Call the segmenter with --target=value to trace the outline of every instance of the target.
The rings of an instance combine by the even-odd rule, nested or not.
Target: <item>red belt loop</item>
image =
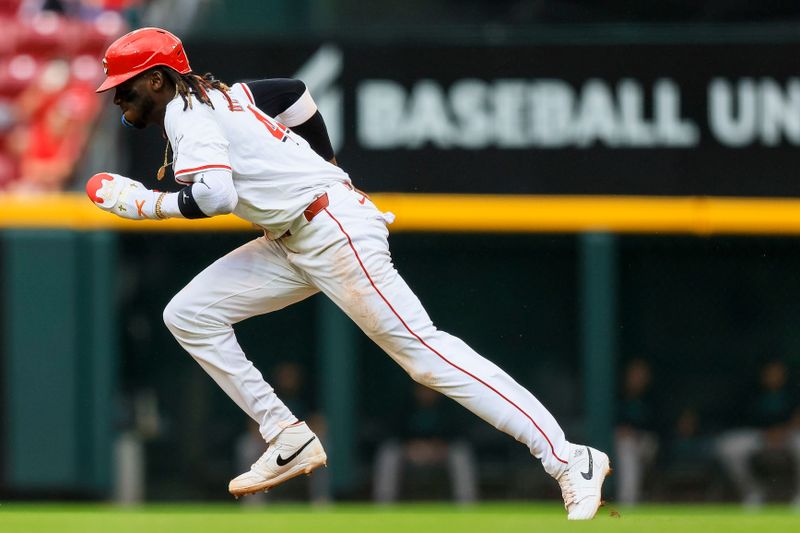
[[[309,222],[320,212],[324,209],[329,206],[329,200],[328,195],[329,194],[325,193],[315,199],[303,212],[305,219]]]

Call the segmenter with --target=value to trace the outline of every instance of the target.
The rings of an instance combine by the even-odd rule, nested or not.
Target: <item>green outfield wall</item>
[[[43,230],[17,229],[4,231],[0,239],[2,246],[2,388],[3,481],[0,486],[9,493],[38,494],[107,495],[110,491],[114,429],[115,402],[119,393],[117,368],[119,356],[117,270],[116,235],[108,232],[77,232],[65,229]]]
[[[671,235],[398,233],[391,238],[395,263],[440,328],[459,336],[531,389],[558,417],[570,439],[609,447],[615,418],[616,390],[624,363],[637,356],[649,361],[654,371],[653,401],[657,408],[657,431],[669,436],[680,412],[688,407],[700,414],[703,434],[712,435],[737,423],[742,402],[755,387],[759,366],[769,358],[783,358],[795,372],[800,364],[800,334],[795,326],[800,313],[800,250],[794,237],[700,237]],[[247,431],[248,420],[169,335],[161,320],[162,307],[193,275],[225,252],[257,236],[253,233],[120,233],[38,230],[7,230],[3,233],[2,472],[0,491],[9,494],[86,494],[106,499],[112,494],[112,444],[123,431],[139,434],[146,454],[146,498],[226,498],[225,483],[237,469],[236,445]],[[305,417],[327,421],[323,439],[331,454],[331,491],[336,498],[369,497],[373,456],[381,442],[402,436],[414,413],[412,380],[320,295],[287,309],[237,325],[241,344],[271,383],[281,365],[297,363],[302,377],[299,392],[290,393],[287,402]],[[442,408],[455,436],[472,442],[480,465],[485,497],[548,497],[552,488],[523,448],[447,400]],[[285,495],[302,496],[305,485],[300,482]]]

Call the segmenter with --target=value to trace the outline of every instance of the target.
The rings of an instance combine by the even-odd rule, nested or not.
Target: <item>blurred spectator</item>
[[[90,131],[92,121],[98,109],[98,103],[91,86],[73,78],[69,63],[62,59],[56,59],[47,63],[36,80],[18,98],[17,115],[22,120],[14,135],[15,140],[12,149],[19,161],[19,178],[9,188],[29,192],[59,191],[67,181],[80,157]]]
[[[455,430],[452,426],[453,417],[446,409],[441,395],[429,388],[416,384],[413,393],[415,406],[413,412],[405,420],[405,427],[400,426],[403,441],[391,440],[379,445],[375,461],[373,495],[375,502],[390,503],[397,501],[400,490],[403,465],[419,466],[446,465],[449,472],[453,497],[458,503],[473,503],[478,497],[477,480],[477,467],[473,452],[468,443],[454,439]]]
[[[108,12],[123,13],[129,10],[138,8],[145,2],[141,0],[24,0],[20,2],[19,15],[23,18],[34,16],[38,13],[47,12],[78,19],[91,20]]]
[[[30,192],[58,191],[66,186],[85,150],[100,109],[94,90],[103,74],[99,60],[108,44],[127,28],[118,10],[139,2],[128,1],[72,0],[5,0],[0,16],[4,29],[0,34],[0,189]]]
[[[694,406],[685,406],[678,414],[662,456],[666,467],[660,474],[661,485],[667,490],[666,495],[670,498],[678,497],[688,501],[718,497],[717,490],[718,484],[709,481],[720,478],[718,469],[713,457],[713,440],[700,430],[700,414]]]
[[[676,420],[673,433],[671,437],[669,451],[670,465],[681,465],[691,469],[696,468],[706,463],[711,451],[708,439],[699,432],[700,415],[694,407],[685,407],[679,414]]]
[[[272,381],[274,389],[284,403],[299,420],[304,420],[320,439],[324,441],[327,429],[324,418],[320,414],[313,411],[307,400],[308,389],[304,385],[304,375],[302,367],[294,361],[278,364],[273,371]],[[245,432],[239,438],[236,445],[236,471],[243,471],[249,470],[251,465],[264,453],[264,440],[259,431],[258,425],[249,419]],[[319,503],[326,503],[330,501],[330,477],[327,469],[322,468],[315,471],[309,479],[309,497],[312,502]],[[241,501],[245,504],[253,505],[265,503],[267,497],[267,493],[259,493],[248,496]]]
[[[651,373],[649,364],[644,359],[633,359],[626,366],[618,408],[615,432],[616,467],[618,476],[617,499],[620,503],[634,505],[640,500],[643,480],[647,467],[654,461],[658,447],[658,441],[654,425],[655,413],[650,395],[651,385]]]
[[[774,360],[765,364],[760,373],[760,390],[750,403],[742,412],[744,427],[726,432],[719,437],[716,446],[723,465],[740,492],[746,506],[757,506],[763,504],[765,497],[764,490],[753,469],[753,458],[764,453],[772,456],[776,452],[788,453],[795,464],[795,472],[800,468],[800,410],[791,390],[787,387],[788,373],[787,367],[782,361]],[[800,506],[800,474],[797,474],[796,489],[793,503]]]

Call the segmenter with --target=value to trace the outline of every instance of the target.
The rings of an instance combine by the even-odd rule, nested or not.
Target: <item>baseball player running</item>
[[[347,173],[337,166],[322,119],[306,87],[297,80],[270,80],[228,87],[209,75],[194,75],[180,40],[165,30],[145,27],[121,37],[108,48],[103,62],[107,77],[97,92],[115,89],[114,103],[122,109],[122,123],[138,128],[155,125],[163,130],[168,141],[164,166],[172,165],[176,181],[186,186],[174,194],[149,190],[137,181],[116,174],[98,173],[87,182],[87,193],[99,208],[128,219],[202,218],[231,213],[264,229],[264,235],[234,250],[202,271],[167,304],[164,321],[179,343],[258,426],[268,448],[250,469],[230,482],[229,491],[236,496],[267,490],[327,463],[326,454],[316,435],[290,412],[240,348],[232,326],[245,319],[275,311],[322,291],[416,381],[446,395],[525,445],[560,486],[569,520],[591,519],[601,504],[602,483],[611,470],[606,453],[567,441],[556,419],[530,392],[459,339],[436,328],[417,297],[394,268],[389,250],[387,225],[394,217],[379,210],[365,194],[354,188]]]

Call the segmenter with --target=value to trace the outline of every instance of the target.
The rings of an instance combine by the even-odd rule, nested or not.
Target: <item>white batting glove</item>
[[[101,173],[93,175],[86,185],[86,191],[90,199],[100,208],[124,218],[137,220],[146,219],[157,219],[155,212],[156,203],[159,193],[148,189],[139,182],[117,174],[107,173]]]

